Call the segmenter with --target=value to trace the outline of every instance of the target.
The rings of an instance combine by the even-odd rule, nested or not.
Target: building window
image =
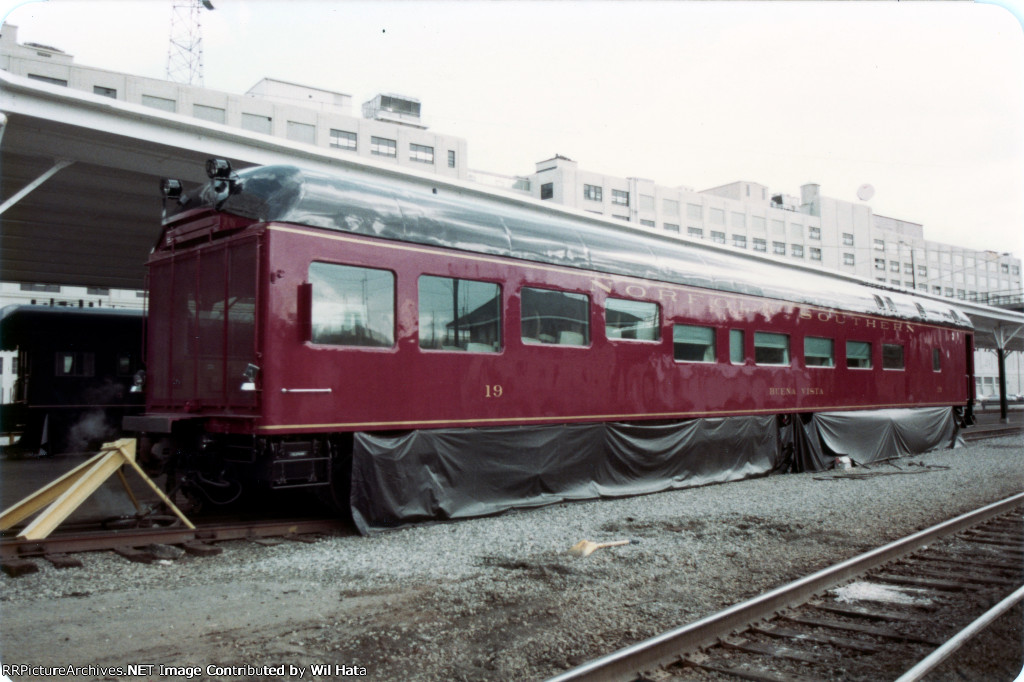
[[[752,228],[759,231],[764,232],[766,229],[766,221],[765,217],[761,216],[752,216],[751,219]]]
[[[763,252],[767,252],[767,241],[763,238],[759,238],[755,237],[752,241],[754,251]]]
[[[606,336],[610,339],[617,339],[657,341],[659,337],[660,322],[658,305],[654,303],[631,300],[627,300],[608,298],[605,305],[606,313]]]
[[[702,228],[692,227],[688,227],[688,236],[695,238],[702,239],[704,234]]]
[[[715,328],[690,325],[674,325],[673,334],[674,357],[676,361],[712,363],[716,361],[715,336]]]
[[[241,118],[241,127],[246,130],[269,135],[272,131],[272,121],[271,117],[246,113],[242,113]]]
[[[105,86],[93,86],[93,93],[97,95],[117,99],[117,90],[113,88],[103,87]]]
[[[725,232],[717,231],[711,231],[711,238],[714,243],[725,244],[726,242],[726,236]]]
[[[391,271],[318,262],[310,264],[308,276],[312,287],[312,308],[311,339],[312,343],[348,346],[389,347],[394,345],[395,276]]]
[[[638,201],[638,210],[645,212],[655,212],[655,200],[654,196],[641,194],[640,193]]]
[[[410,160],[416,162],[428,164],[434,164],[434,147],[410,143]]]
[[[785,255],[786,251],[786,246],[785,242],[773,241],[773,253],[777,255]]]
[[[21,291],[43,292],[52,293],[59,293],[61,289],[60,285],[35,283],[22,283],[18,286]]]
[[[900,266],[899,262],[895,261],[890,261],[889,266],[890,271],[893,272],[899,273],[900,271]]]
[[[800,258],[804,258],[804,249],[803,245],[795,244],[791,244],[791,256]]]
[[[904,346],[896,344],[882,344],[882,363],[883,369],[898,370],[902,370],[905,368],[904,361]]]
[[[603,196],[602,193],[602,187],[594,185],[584,184],[583,195],[585,199],[593,201],[602,201]]]
[[[87,295],[105,296],[109,296],[111,289],[104,287],[87,287]]]
[[[172,113],[176,111],[176,100],[148,95],[141,95],[141,101],[142,105]]]
[[[677,224],[667,223],[663,224],[665,230],[671,232],[676,233],[680,233],[680,226]]]
[[[879,239],[875,239],[873,242],[873,246],[874,250],[885,252],[885,244],[884,240]]]
[[[746,227],[746,218],[745,214],[737,212],[731,212],[730,218],[731,222],[731,227],[736,228],[742,229]]]
[[[854,246],[854,235],[851,233],[842,233],[842,244],[846,246]]]
[[[918,276],[925,277],[926,277],[928,273],[926,265],[919,265],[918,267],[917,265],[917,270]]]
[[[809,255],[811,260],[820,261],[822,260],[822,249],[814,247],[810,247],[809,251]]]
[[[709,208],[709,218],[711,223],[718,225],[725,225],[725,210],[718,208]]]
[[[745,360],[745,334],[744,330],[736,329],[732,329],[729,334],[730,352],[730,362],[733,364],[744,364]]]
[[[524,343],[536,343],[576,346],[589,346],[589,297],[583,294],[525,287],[521,291],[521,336]]]
[[[353,132],[334,129],[330,129],[329,133],[330,137],[329,143],[330,147],[351,151],[357,151],[357,134]]]
[[[64,86],[66,87],[69,84],[67,80],[32,74],[28,74],[27,77],[30,79],[55,85]]]
[[[691,204],[687,203],[687,218],[695,220],[701,220],[703,215],[702,212],[702,205]]]
[[[553,183],[545,183],[540,186],[540,197],[542,200],[551,199],[553,196]]]
[[[849,368],[870,369],[872,365],[871,362],[871,342],[852,341],[848,340],[846,343],[846,366]]]
[[[629,206],[629,192],[627,191],[618,190],[612,189],[612,198],[611,203],[615,205]]]
[[[656,225],[655,221],[651,220],[644,219],[640,219],[639,221],[642,226],[654,228]]]
[[[843,253],[843,264],[846,265],[851,265],[849,266],[855,265],[855,255],[851,253]]]
[[[874,258],[874,269],[879,270],[885,271],[885,263],[886,263],[884,258]]]
[[[679,201],[665,198],[662,203],[663,213],[670,216],[679,216],[680,206]]]
[[[808,226],[808,238],[815,240],[821,240],[821,228],[813,226]]]
[[[397,158],[397,144],[395,140],[375,136],[371,136],[371,146],[370,150],[372,155]]]
[[[805,366],[810,367],[834,367],[834,341],[828,338],[810,337],[805,337],[804,342],[804,356]]]
[[[745,235],[733,235],[733,245],[738,248],[747,248],[747,239]]]
[[[453,150],[449,150],[447,153],[447,163],[449,168],[456,168],[456,152]]]
[[[618,215],[613,214],[612,217],[616,219],[624,221],[629,222],[629,218],[628,216]]]
[[[425,349],[479,352],[498,352],[501,347],[501,290],[499,284],[424,275],[419,278],[419,346]]]
[[[224,125],[226,121],[226,110],[222,108],[208,106],[197,104],[193,104],[193,115],[195,118]]]
[[[755,363],[761,365],[788,365],[790,361],[789,350],[789,336],[785,334],[762,332],[755,332],[754,337]]]
[[[316,133],[316,129],[314,125],[291,121],[286,121],[286,135],[287,139],[307,144],[315,144]]]

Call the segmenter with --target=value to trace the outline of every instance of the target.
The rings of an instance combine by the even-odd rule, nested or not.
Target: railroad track
[[[247,539],[258,541],[275,538],[297,539],[302,540],[321,534],[353,533],[352,525],[336,519],[313,518],[308,519],[258,520],[223,520],[199,525],[193,530],[179,524],[164,526],[121,528],[102,528],[92,525],[57,533],[43,540],[27,540],[14,537],[0,538],[0,565],[7,574],[18,575],[38,570],[32,559],[41,558],[61,567],[75,565],[76,561],[68,556],[83,552],[113,550],[132,561],[149,562],[161,558],[157,546],[177,546],[190,554],[207,555],[220,553],[214,543],[230,540]]]
[[[975,619],[994,618],[996,603],[1004,610],[1024,597],[1024,492],[894,542],[705,618],[583,665],[553,678],[548,682],[638,681],[736,679],[796,682],[802,680],[904,680],[901,675],[953,637]]]

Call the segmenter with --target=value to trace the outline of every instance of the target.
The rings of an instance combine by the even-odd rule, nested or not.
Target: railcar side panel
[[[261,419],[256,430],[269,434],[617,420],[670,419],[704,416],[965,404],[965,332],[938,326],[846,312],[502,258],[273,224],[266,231],[266,266],[259,279],[265,294],[261,365]],[[496,288],[501,316],[495,321],[473,324],[480,311],[463,309],[447,325],[470,340],[459,350],[421,347],[421,336],[438,333],[421,327],[421,290],[433,282],[422,277],[482,283]],[[341,297],[331,303],[327,283],[313,284],[321,312],[347,318],[365,339],[310,338],[301,293],[315,271],[339,267],[340,277],[365,277],[366,298],[391,299],[383,311]],[[654,304],[658,329],[651,339],[610,338],[606,326],[609,300]],[[537,316],[527,308],[553,292],[567,295],[563,310]],[[559,317],[563,336],[579,345],[560,345],[543,329]],[[586,296],[583,331],[567,326],[579,322],[569,304]],[[938,372],[932,366],[936,349],[941,360]],[[633,334],[627,325],[613,332]]]

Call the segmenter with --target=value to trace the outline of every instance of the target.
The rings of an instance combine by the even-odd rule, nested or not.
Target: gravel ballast
[[[0,576],[0,657],[4,664],[96,666],[84,679],[133,679],[115,669],[136,664],[201,667],[194,679],[279,679],[301,667],[304,679],[336,679],[345,675],[372,680],[540,680],[590,659],[694,620],[823,567],[1024,489],[1024,441],[1015,435],[849,471],[781,475],[638,497],[557,505],[474,520],[418,526],[367,537],[331,537],[312,544],[289,542],[270,547],[240,541],[224,543],[222,555],[205,558],[186,556],[149,565],[130,563],[112,553],[82,554],[83,568],[59,570],[40,561],[41,572],[17,578]],[[583,559],[567,550],[583,538],[597,542],[630,539],[627,545],[600,549]],[[160,676],[158,666],[150,679],[188,679],[188,674]]]

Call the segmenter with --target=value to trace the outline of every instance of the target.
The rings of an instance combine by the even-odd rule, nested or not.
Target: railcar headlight
[[[230,178],[232,169],[230,162],[225,159],[208,159],[206,163],[206,174],[211,179],[226,179]]]
[[[259,366],[249,363],[244,371],[242,375],[246,381],[242,383],[240,390],[245,391],[256,391],[256,380],[260,370]]]
[[[129,393],[143,393],[145,388],[146,373],[144,369],[140,369],[134,374],[132,386]]]
[[[183,192],[182,184],[179,180],[171,178],[162,178],[160,184],[160,189],[162,196],[166,199],[176,199],[180,198]]]

